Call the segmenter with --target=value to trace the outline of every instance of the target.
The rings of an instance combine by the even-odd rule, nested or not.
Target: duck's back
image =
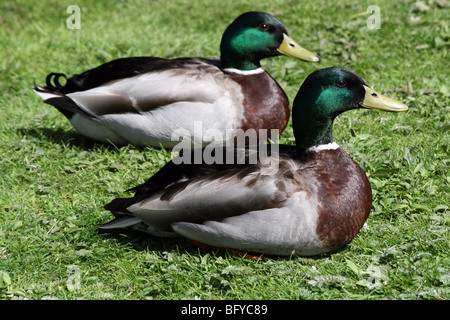
[[[129,57],[116,59],[68,78],[64,74],[58,73],[51,73],[47,76],[45,89],[55,92],[66,94],[78,91],[85,91],[105,84],[111,81],[133,77],[140,74],[156,72],[175,69],[197,68],[201,65],[205,66],[209,65],[218,69],[221,60],[212,58],[186,58],[168,59],[157,57],[141,56],[139,57]],[[67,78],[67,83],[63,86],[58,83],[61,76]]]

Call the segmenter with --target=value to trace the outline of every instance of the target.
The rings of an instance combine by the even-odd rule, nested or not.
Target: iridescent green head
[[[228,26],[223,35],[220,48],[222,68],[233,68],[241,70],[253,70],[260,67],[260,60],[282,54],[306,61],[317,62],[321,59],[315,54],[303,48],[292,40],[289,36],[284,25],[276,18],[269,14],[261,12],[248,12],[241,15],[237,18]]]
[[[335,117],[341,113],[350,110],[358,108],[363,108],[376,109],[395,112],[399,112],[409,110],[406,105],[398,101],[382,95],[370,88],[357,74],[350,70],[339,67],[331,67],[317,70],[309,75],[301,86],[293,103],[293,128],[298,151],[305,150],[310,147],[333,142],[332,129],[332,124]]]

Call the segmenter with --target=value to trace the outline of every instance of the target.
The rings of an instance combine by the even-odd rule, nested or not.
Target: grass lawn
[[[262,1],[66,1],[58,0],[40,1],[18,0],[1,2],[0,7],[0,233],[0,299],[437,299],[450,299],[449,210],[449,85],[450,5],[448,1],[381,1],[294,1],[288,0]],[[251,10],[267,11],[280,18],[296,41],[322,57],[322,64],[304,63],[284,56],[262,61],[265,69],[280,83],[292,101],[301,83],[309,73],[319,68],[337,65],[353,69],[376,91],[408,103],[409,112],[397,114],[365,110],[349,111],[335,120],[334,138],[364,169],[372,183],[374,203],[367,225],[348,246],[339,252],[318,257],[267,258],[258,262],[218,252],[199,250],[183,239],[160,239],[132,233],[111,235],[98,232],[98,224],[108,221],[112,216],[101,207],[116,197],[128,195],[125,190],[145,181],[170,159],[170,152],[153,148],[117,147],[95,143],[77,134],[64,116],[32,92],[33,81],[43,85],[48,72],[62,72],[72,75],[119,57],[146,55],[168,57],[217,55],[221,36],[226,26],[239,14]],[[361,15],[370,4],[380,7],[380,29],[368,30],[366,22],[370,15]],[[81,29],[68,29],[65,22],[72,15],[65,11],[71,3],[81,7]],[[294,144],[290,126],[279,140],[283,143]]]

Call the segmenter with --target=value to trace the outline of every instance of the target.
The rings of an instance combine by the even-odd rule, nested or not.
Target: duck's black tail
[[[64,85],[61,85],[60,80],[61,77],[65,79],[65,80],[67,84],[68,78],[65,74],[61,73],[51,73],[47,75],[46,80],[46,85],[43,89],[50,92],[57,93],[64,93]],[[36,84],[35,87],[36,89]]]
[[[46,103],[54,106],[70,120],[72,116],[76,113],[80,114],[84,116],[92,118],[94,116],[78,106],[72,99],[65,95],[64,91],[65,86],[61,85],[59,81],[59,77],[67,77],[63,74],[52,73],[47,76],[46,81],[46,86],[41,87],[34,83],[33,89],[35,93],[39,95],[44,101]]]

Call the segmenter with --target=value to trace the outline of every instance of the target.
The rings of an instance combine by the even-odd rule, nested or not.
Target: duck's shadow
[[[111,143],[102,143],[86,137],[73,130],[67,130],[63,128],[52,129],[43,127],[36,128],[18,128],[17,132],[25,136],[29,136],[42,141],[46,141],[52,144],[59,145],[64,145],[73,148],[88,150],[92,150],[99,147],[112,150],[117,150],[120,146],[116,146]]]
[[[182,237],[166,238],[153,236],[143,232],[124,229],[111,230],[105,231],[98,228],[97,233],[101,236],[112,239],[116,239],[119,244],[126,246],[130,246],[137,251],[147,251],[170,252],[184,252],[193,255],[199,255],[199,248],[195,247],[190,241]]]
[[[243,255],[238,255],[223,249],[211,249],[199,248],[189,240],[181,237],[169,238],[155,237],[143,232],[130,230],[114,230],[104,231],[99,229],[98,233],[106,237],[115,239],[121,244],[125,246],[132,246],[133,249],[137,251],[156,251],[161,253],[168,252],[183,254],[183,253],[194,256],[202,256],[208,254],[218,257],[227,258],[234,257],[235,259],[256,260]],[[280,256],[266,255],[254,253],[250,253],[250,257],[254,256],[261,259],[262,262],[269,259],[272,261],[285,261],[302,257],[292,256]],[[314,256],[303,257],[304,258],[315,260],[320,260],[329,257],[330,255],[345,249],[345,247],[331,253],[327,253]]]

